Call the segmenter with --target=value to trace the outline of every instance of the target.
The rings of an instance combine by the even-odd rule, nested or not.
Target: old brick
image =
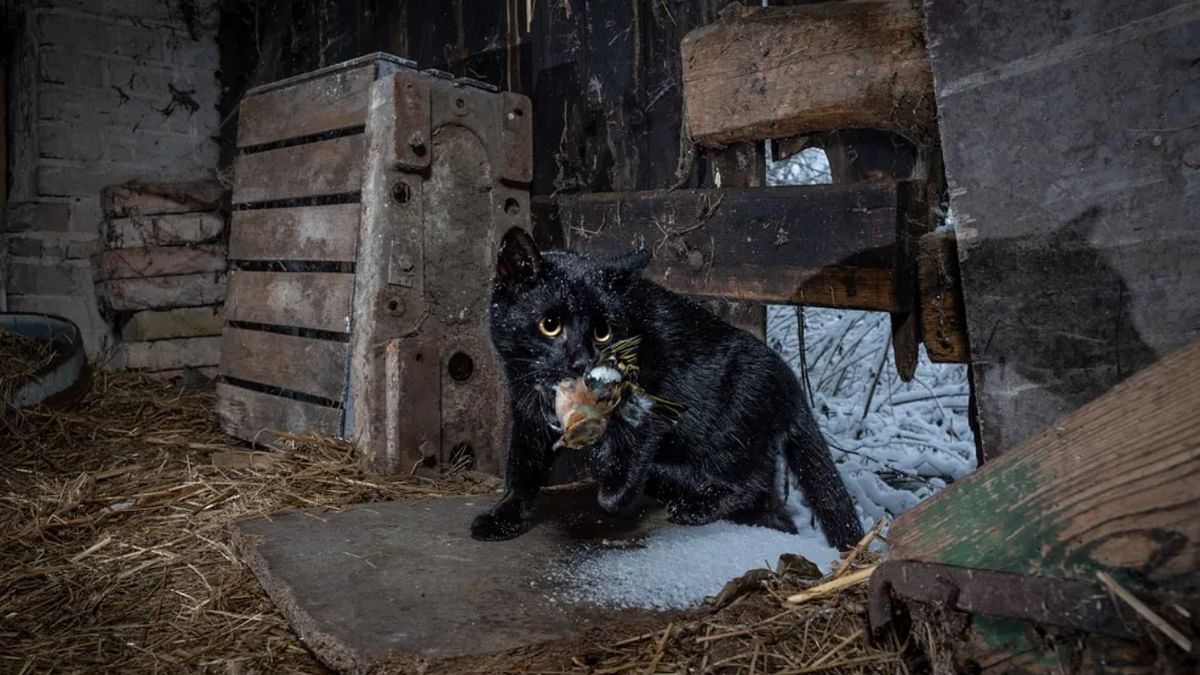
[[[69,228],[70,220],[70,213],[68,204],[55,202],[22,202],[8,204],[4,209],[4,222],[2,230],[9,232],[42,231],[65,231]]]
[[[164,60],[170,64],[199,68],[216,69],[220,67],[220,57],[216,42],[212,39],[205,40],[198,42],[190,40],[187,36],[173,35],[164,40]]]
[[[101,159],[104,152],[104,145],[100,136],[94,130],[76,126],[44,122],[38,125],[38,147],[39,155],[44,158],[95,161]]]
[[[40,76],[43,82],[85,86],[96,88],[103,88],[103,71],[101,61],[95,57],[64,49],[52,47],[44,47],[39,50]]]
[[[125,165],[115,165],[101,162],[79,163],[67,163],[54,160],[41,160],[37,170],[38,188],[40,195],[51,196],[97,196],[102,188],[129,180],[143,173],[144,167]]]
[[[185,213],[172,215],[138,216],[112,219],[105,224],[104,231],[105,246],[110,249],[138,248],[203,243],[216,238],[224,228],[224,219],[217,213]]]
[[[140,97],[122,98],[121,93],[112,88],[97,90],[87,90],[59,85],[47,85],[38,92],[38,119],[54,122],[61,122],[98,130],[104,127],[115,127],[132,134],[142,130],[162,130],[186,133],[191,133],[196,126],[195,121],[204,122],[206,134],[216,128],[217,121],[205,116],[197,116],[177,106],[172,109],[169,105],[171,98],[170,93],[151,99]]]
[[[29,294],[86,297],[95,297],[95,287],[91,265],[87,262],[75,260],[38,260],[14,258],[10,263],[8,291],[12,294]]]
[[[103,221],[103,212],[100,205],[99,195],[88,194],[81,197],[74,198],[70,203],[71,231],[95,238],[99,238]]]
[[[209,137],[197,137],[187,134],[142,131],[136,134],[128,134],[117,132],[105,134],[106,157],[111,161],[142,164],[148,166],[208,166],[214,164],[216,157],[213,153],[218,147],[215,140]]]
[[[37,19],[38,34],[42,44],[59,45],[81,51],[105,55],[115,54],[132,58],[159,59],[163,56],[162,40],[158,32],[141,27],[120,25],[90,17],[86,18],[51,11],[41,13]]]
[[[8,252],[15,257],[42,258],[44,263],[47,259],[89,260],[91,256],[98,254],[101,249],[98,237],[90,237],[77,233],[65,233],[51,232],[49,233],[32,233],[8,237]]]
[[[126,341],[143,341],[185,337],[220,336],[224,325],[224,313],[220,306],[183,308],[165,311],[144,311],[133,314],[123,326],[121,332],[121,338]]]
[[[216,210],[220,205],[226,192],[219,182],[211,180],[202,180],[161,182],[144,181],[112,186],[103,191],[102,200],[105,212],[112,216],[124,216],[144,214],[166,214]]]
[[[201,105],[215,105],[217,98],[217,82],[215,69],[200,69],[183,66],[152,65],[115,57],[104,60],[104,68],[107,72],[110,85],[118,87],[130,94],[154,97],[170,96],[170,86],[179,90],[193,92],[189,94]]]

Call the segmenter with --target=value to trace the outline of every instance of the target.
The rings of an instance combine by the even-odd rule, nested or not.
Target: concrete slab
[[[468,536],[471,519],[491,506],[493,496],[423,501],[363,504],[335,512],[321,509],[294,511],[236,524],[232,533],[240,553],[299,636],[326,665],[343,672],[363,672],[380,663],[410,657],[415,665],[426,666],[445,659],[496,652],[569,637],[621,618],[645,617],[646,612],[624,612],[572,605],[554,599],[555,585],[546,575],[582,548],[637,539],[666,524],[665,514],[647,503],[631,518],[612,518],[595,507],[594,488],[545,491],[532,531],[509,542],[477,542]]]

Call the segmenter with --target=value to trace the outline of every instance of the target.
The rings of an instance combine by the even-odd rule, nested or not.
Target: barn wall
[[[216,75],[219,64],[217,44],[218,9],[216,0],[24,0],[15,8],[20,16],[11,91],[12,174],[5,242],[9,252],[8,301],[10,311],[32,310],[59,313],[76,321],[83,331],[89,354],[96,355],[109,341],[108,329],[97,312],[90,256],[98,252],[101,214],[99,195],[102,187],[134,179],[195,178],[213,174],[217,165],[218,102],[221,92]]]
[[[1175,349],[1200,338],[1200,228],[1196,227],[1200,201],[1200,84],[1200,5],[1188,0],[1039,2],[1032,0],[976,6],[949,0],[926,0],[926,16],[951,204],[958,217],[958,248],[985,456],[997,455]]]

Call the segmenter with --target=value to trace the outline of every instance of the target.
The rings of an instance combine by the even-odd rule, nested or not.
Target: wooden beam
[[[897,519],[887,535],[893,559],[911,559],[1018,573],[1092,580],[1097,569],[1113,572],[1123,579],[1136,578],[1154,587],[1196,597],[1200,587],[1195,565],[1200,555],[1200,414],[1200,345],[1199,340],[1175,352],[1064,418]]]
[[[899,239],[897,184],[872,184],[607,193],[559,197],[559,213],[569,248],[599,255],[612,255],[640,248],[648,248],[655,254],[646,275],[676,292],[768,303],[819,305],[893,311],[905,310],[895,286]]]
[[[969,363],[970,353],[966,328],[966,316],[963,304],[954,232],[931,232],[919,238],[917,260],[922,336],[930,361],[945,363]]]
[[[726,144],[738,141],[785,137],[835,129],[868,128],[895,131],[921,144],[935,139],[937,126],[933,100],[933,81],[925,51],[922,18],[909,0],[873,0],[865,2],[839,3],[830,2],[792,7],[749,7],[726,15],[722,20],[689,33],[682,42],[684,99],[687,121],[693,140],[702,144]]]

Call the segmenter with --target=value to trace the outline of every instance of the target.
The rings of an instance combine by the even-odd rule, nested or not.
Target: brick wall
[[[186,179],[212,177],[218,164],[218,102],[220,97],[217,0],[25,0],[11,106],[13,191],[9,196],[5,243],[9,256],[7,288],[9,311],[35,310],[64,314],[81,325],[90,355],[99,356],[109,345],[108,328],[98,315],[88,259],[98,248],[102,215],[99,198],[102,187],[137,179]]]

